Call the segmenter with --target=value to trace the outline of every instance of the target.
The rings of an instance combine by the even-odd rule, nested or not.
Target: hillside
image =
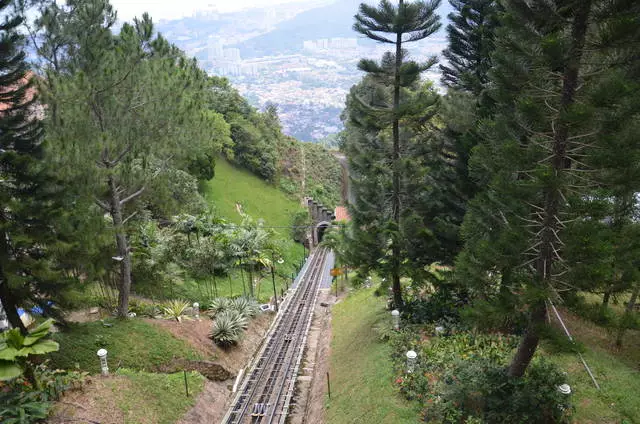
[[[239,204],[243,211],[255,219],[262,218],[268,226],[286,227],[291,225],[291,215],[302,209],[300,204],[272,185],[249,172],[233,165],[223,159],[218,159],[215,176],[211,181],[204,183],[202,188],[206,199],[215,208],[217,213],[232,223],[239,223],[243,220],[238,211]],[[279,229],[280,234],[287,235],[286,229]]]

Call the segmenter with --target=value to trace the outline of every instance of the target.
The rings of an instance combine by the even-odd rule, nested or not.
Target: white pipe
[[[573,338],[552,301],[549,298],[549,302],[564,330],[567,336],[572,343],[575,343]],[[581,361],[587,372],[591,378],[597,390],[600,390],[600,387],[594,376],[587,363],[580,352],[577,353]]]
[[[240,383],[242,379],[244,372],[244,368],[241,368],[237,376],[234,384],[232,389],[232,393],[236,393],[238,386]]]

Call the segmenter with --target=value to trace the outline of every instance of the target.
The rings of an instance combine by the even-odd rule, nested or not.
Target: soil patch
[[[205,361],[195,361],[183,359],[176,359],[169,364],[158,367],[158,372],[171,374],[172,373],[184,371],[196,371],[198,372],[209,380],[214,381],[225,381],[234,377],[235,375],[221,365],[213,362]]]
[[[80,323],[93,322],[110,317],[109,312],[101,308],[96,307],[94,308],[90,308],[68,312],[65,316],[66,321],[70,323]]]
[[[214,362],[235,375],[241,369],[246,366],[247,362],[253,355],[262,341],[275,315],[268,313],[264,313],[252,320],[242,339],[238,345],[228,349],[222,349],[215,345],[209,338],[212,320],[203,317],[200,321],[184,321],[180,323],[174,321],[149,319],[145,321],[163,328],[179,339],[185,340],[206,358]]]
[[[125,391],[130,391],[132,384],[126,377],[118,376],[113,376],[106,378],[89,378],[83,389],[66,393],[61,401],[57,403],[53,414],[48,423],[62,423],[95,422],[102,424],[121,424],[127,420],[125,414],[119,407]],[[119,390],[112,390],[117,386]]]
[[[199,396],[194,407],[179,420],[177,424],[209,424],[221,422],[226,413],[228,404],[230,400],[230,390],[227,384],[219,382],[206,381],[203,391]]]

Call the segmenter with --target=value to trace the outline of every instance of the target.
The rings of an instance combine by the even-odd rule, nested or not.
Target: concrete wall
[[[313,225],[310,243],[312,247],[316,247],[320,243],[319,231],[320,227],[325,226],[330,227],[335,218],[334,212],[311,198],[306,198],[305,201],[311,216]]]

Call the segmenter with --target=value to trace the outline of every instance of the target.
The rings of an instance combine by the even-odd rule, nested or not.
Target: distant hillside
[[[314,40],[326,38],[353,38],[357,36],[352,29],[355,14],[363,0],[339,0],[332,4],[303,12],[292,19],[279,23],[273,31],[250,39],[236,45],[241,51],[242,58],[252,58],[268,56],[279,54],[291,54],[302,50],[304,40]],[[443,19],[443,24],[446,23],[446,15],[452,11],[448,1],[444,1],[440,9],[440,13]],[[375,0],[366,0],[365,3],[376,4]],[[360,43],[370,43],[372,41],[361,39]]]

